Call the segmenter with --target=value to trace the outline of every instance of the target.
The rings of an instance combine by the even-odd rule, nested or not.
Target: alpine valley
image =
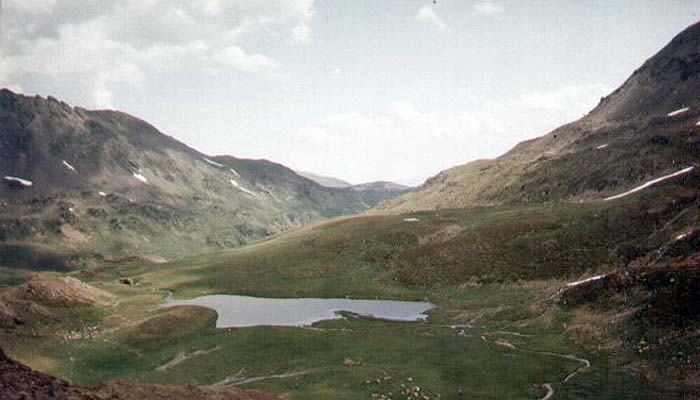
[[[0,326],[0,398],[139,399],[143,398],[276,399],[700,399],[700,22],[684,30],[582,118],[517,146],[498,158],[473,162],[445,170],[414,190],[384,181],[354,186],[333,178],[297,172],[273,162],[202,154],[165,135],[147,123],[121,112],[78,109],[52,98],[27,97],[5,90],[0,93],[0,168],[3,174],[0,225]],[[161,307],[171,302],[216,294],[277,298],[379,299],[428,302],[434,306],[421,321],[397,321],[337,310],[342,318],[295,326],[217,327],[217,311],[197,306]]]

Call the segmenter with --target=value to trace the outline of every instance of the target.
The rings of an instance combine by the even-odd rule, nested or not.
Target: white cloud
[[[13,84],[7,84],[2,81],[0,81],[0,88],[4,88],[14,92],[17,93],[25,93],[25,92],[22,86]]]
[[[250,72],[255,72],[268,69],[273,69],[276,65],[275,61],[263,55],[258,54],[248,55],[239,46],[229,46],[218,51],[212,56],[213,60],[222,65],[232,67],[241,71]]]
[[[336,142],[338,138],[329,133],[325,131],[317,125],[309,125],[295,132],[294,136],[301,141],[312,142],[320,142],[331,143]]]
[[[306,24],[301,24],[296,26],[292,29],[293,38],[300,43],[307,44],[311,42],[311,28]]]
[[[294,26],[294,39],[308,42],[311,33],[308,23],[313,15],[313,0],[295,0],[251,2],[214,0],[127,0],[116,2],[109,0],[9,0],[3,3],[3,40],[0,44],[0,72],[4,78],[0,84],[26,87],[59,86],[65,81],[84,95],[79,99],[66,99],[87,106],[112,107],[114,90],[119,84],[138,88],[151,76],[183,68],[214,73],[229,73],[233,70],[250,73],[269,71],[277,66],[276,61],[267,55],[257,53],[243,46],[242,36],[255,32],[279,28],[286,31]]]
[[[57,0],[21,0],[19,1],[11,1],[9,5],[15,7],[23,12],[34,14],[40,14],[51,13],[52,10]]]
[[[434,11],[430,6],[425,5],[421,7],[415,15],[414,19],[418,21],[431,23],[439,29],[443,31],[447,29],[447,25],[444,22]]]
[[[222,7],[221,0],[200,0],[201,6],[206,14],[208,14],[214,16],[218,15],[221,11]]]
[[[85,23],[75,27],[70,25],[60,29],[58,37],[41,37],[33,42],[31,51],[16,57],[8,57],[16,66],[14,73],[20,72],[26,76],[38,77],[55,81],[61,81],[80,86],[86,95],[85,97],[91,105],[103,108],[112,107],[112,97],[110,86],[116,83],[125,83],[138,88],[144,81],[145,75],[142,69],[134,63],[134,49],[127,45],[105,38],[98,25],[93,23]]]
[[[486,15],[491,15],[501,13],[504,11],[504,7],[499,1],[495,0],[476,0],[473,5],[473,9],[475,14]]]
[[[393,114],[398,117],[402,120],[407,122],[420,123],[429,122],[431,115],[419,112],[412,103],[404,101],[398,101],[393,104],[392,109]]]
[[[2,56],[0,52],[0,86],[5,87],[11,90],[16,91],[21,91],[21,85],[12,82],[9,78],[12,74],[16,72],[17,68],[16,63],[12,60]]]
[[[378,174],[388,179],[404,183],[418,184],[417,179],[433,175],[442,170],[478,158],[498,156],[520,141],[544,134],[564,123],[577,119],[592,108],[608,88],[599,83],[560,88],[549,92],[527,94],[509,101],[484,103],[474,109],[454,112],[425,111],[406,101],[397,101],[384,112],[331,114],[302,128],[290,137],[275,157],[299,169],[341,177],[357,182],[370,180]]]
[[[601,84],[589,84],[591,85],[570,86],[566,86],[550,92],[536,92],[523,95],[521,98],[522,103],[528,107],[536,109],[540,109],[551,112],[562,112],[566,113],[570,110],[581,110],[590,105],[590,99],[595,98],[595,96],[604,93],[607,87]]]

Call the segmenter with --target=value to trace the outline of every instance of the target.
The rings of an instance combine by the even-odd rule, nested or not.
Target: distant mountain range
[[[378,181],[354,185],[352,184],[337,178],[314,174],[310,172],[295,171],[300,175],[309,179],[325,187],[338,188],[352,188],[358,191],[367,191],[371,190],[405,192],[409,191],[411,187],[387,181]]]
[[[411,191],[411,187],[386,181],[378,181],[354,185],[340,179],[336,178],[319,175],[313,173],[296,171],[298,174],[307,178],[317,183],[322,186],[331,188],[346,189],[361,193],[363,198],[370,203],[378,203],[383,200],[393,198]]]
[[[92,111],[70,106],[53,98],[27,97],[6,90],[0,91],[0,168],[3,178],[0,190],[3,212],[0,216],[0,239],[4,250],[0,252],[0,265],[26,262],[29,252],[19,251],[30,247],[34,265],[39,260],[53,260],[53,251],[102,256],[133,254],[180,255],[195,251],[235,246],[292,228],[331,217],[362,212],[370,207],[393,212],[467,207],[514,202],[577,201],[602,200],[659,177],[690,169],[700,161],[700,26],[696,24],[683,31],[586,116],[538,138],[521,143],[497,159],[476,161],[441,172],[413,191],[394,183],[378,182],[352,186],[341,180],[303,173],[306,177],[271,161],[205,155],[166,135],[147,123],[124,113],[113,111]]]
[[[82,254],[95,252],[99,255],[152,254],[172,256],[238,245],[291,228],[340,215],[358,213],[385,199],[403,193],[405,189],[383,184],[363,186],[362,189],[325,187],[281,165],[269,161],[205,155],[162,133],[146,122],[124,113],[113,111],[92,111],[71,106],[54,98],[28,97],[3,89],[0,93],[0,170],[2,177],[0,189],[3,211],[0,217],[0,238],[4,251],[0,251],[0,265],[25,263],[28,252],[18,251],[29,245],[33,259],[54,260],[52,256],[42,257],[36,255],[56,251]]]
[[[322,186],[334,188],[347,188],[353,185],[352,184],[341,179],[320,175],[311,172],[299,171],[295,171],[300,175],[317,183]]]
[[[383,203],[378,208],[398,212],[425,209],[439,209],[516,202],[538,202],[558,200],[573,201],[601,199],[627,190],[646,181],[696,165],[700,162],[700,24],[696,23],[679,34],[665,47],[633,73],[622,86],[606,97],[587,115],[576,121],[565,125],[541,137],[520,143],[507,153],[495,159],[479,160],[441,172],[410,193]]]

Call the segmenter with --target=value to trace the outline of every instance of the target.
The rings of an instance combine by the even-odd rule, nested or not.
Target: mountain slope
[[[310,172],[300,171],[295,171],[300,175],[317,183],[323,186],[329,187],[342,188],[346,188],[352,186],[352,184],[343,180],[337,178],[315,174]]]
[[[595,109],[579,120],[563,126],[542,137],[520,143],[507,153],[493,160],[479,160],[441,172],[413,192],[380,205],[380,209],[399,211],[464,207],[511,202],[536,202],[558,200],[594,200],[624,191],[640,183],[700,162],[700,45],[700,22],[682,32],[657,54],[646,62],[619,88],[603,99]]]
[[[72,107],[53,98],[27,97],[3,90],[0,95],[0,172],[4,178],[0,183],[3,212],[0,216],[0,236],[3,246],[42,242],[51,250],[72,254],[94,251],[107,255],[121,255],[133,253],[155,253],[168,256],[221,247],[229,247],[304,224],[344,214],[358,213],[393,194],[378,196],[374,193],[323,187],[283,166],[264,160],[246,160],[228,156],[208,157],[165,135],[147,123],[124,113],[112,111],[91,111]],[[10,261],[0,255],[0,266],[20,262]],[[11,251],[10,257],[17,258],[18,251]]]

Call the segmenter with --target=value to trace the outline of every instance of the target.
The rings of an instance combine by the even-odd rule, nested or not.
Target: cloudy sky
[[[695,0],[622,1],[424,0],[4,0],[0,7],[0,85],[28,94],[52,95],[73,104],[91,108],[114,108],[144,118],[164,132],[205,153],[269,159],[299,169],[337,177],[356,183],[382,179],[415,185],[443,169],[478,158],[495,157],[521,140],[537,136],[584,114],[675,35],[700,17],[700,3]]]

